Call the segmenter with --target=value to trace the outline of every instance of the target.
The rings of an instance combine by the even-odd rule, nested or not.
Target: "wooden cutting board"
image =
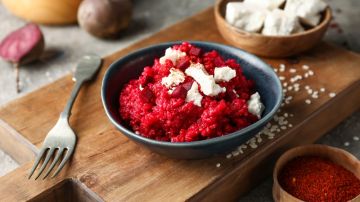
[[[104,58],[103,66],[95,81],[83,88],[75,104],[70,123],[79,137],[74,157],[57,178],[49,180],[28,180],[27,175],[32,163],[32,159],[37,150],[33,145],[39,147],[48,131],[55,123],[64,106],[73,85],[70,75],[8,104],[0,109],[0,146],[22,164],[18,169],[0,178],[0,198],[4,201],[46,200],[69,201],[181,201],[233,201],[247,191],[272,172],[274,162],[283,151],[297,145],[312,143],[360,107],[360,56],[343,49],[323,42],[313,50],[294,59],[264,59],[271,65],[278,68],[280,64],[286,64],[287,70],[278,73],[290,84],[290,77],[299,74],[306,74],[301,65],[309,65],[315,75],[298,81],[301,90],[296,93],[292,91],[286,95],[294,98],[284,106],[281,113],[295,114],[288,118],[288,128],[280,131],[272,140],[266,134],[255,140],[256,146],[252,143],[238,155],[228,159],[224,156],[201,160],[180,160],[172,159],[153,153],[129,140],[112,126],[106,117],[101,103],[100,94],[101,81],[105,71],[113,61],[131,52],[143,47],[161,42],[179,40],[202,40],[225,43],[216,28],[212,8],[183,21],[131,46]],[[326,92],[320,93],[318,99],[312,99],[311,105],[304,102],[309,96],[303,88],[307,85],[314,89],[326,88]],[[331,99],[328,92],[336,92],[336,96]],[[290,73],[289,67],[296,69],[297,73]]]

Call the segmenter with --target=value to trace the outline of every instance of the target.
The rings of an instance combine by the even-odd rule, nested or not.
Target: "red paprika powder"
[[[360,195],[360,180],[351,172],[327,159],[313,156],[304,156],[302,157],[297,157],[286,164],[282,169],[279,174],[278,180],[283,189],[297,198],[309,202],[346,202]]]

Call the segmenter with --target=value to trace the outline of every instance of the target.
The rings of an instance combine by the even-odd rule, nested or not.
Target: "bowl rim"
[[[196,146],[201,147],[213,143],[223,142],[234,138],[238,136],[246,133],[254,129],[271,120],[271,118],[275,115],[281,104],[283,97],[282,86],[280,81],[277,75],[273,69],[266,63],[258,57],[241,49],[234,47],[218,43],[190,40],[181,40],[179,41],[173,41],[152,45],[139,49],[128,54],[114,61],[108,68],[105,73],[102,81],[101,92],[101,98],[104,109],[107,116],[110,120],[121,132],[123,131],[133,138],[142,142],[146,142],[154,145],[158,145],[170,147],[183,147],[188,148]],[[183,42],[187,42],[191,44],[200,45],[210,46],[216,50],[216,48],[224,48],[231,49],[235,51],[239,51],[245,58],[248,61],[252,60],[261,65],[265,67],[269,71],[267,71],[274,80],[278,91],[280,96],[276,97],[275,105],[274,106],[269,113],[256,122],[244,128],[228,134],[222,136],[209,139],[190,142],[168,142],[155,140],[141,136],[128,129],[121,124],[117,122],[113,116],[111,115],[110,110],[106,101],[106,94],[105,90],[108,85],[108,79],[111,75],[112,69],[116,68],[120,64],[126,61],[131,58],[141,55],[146,52],[153,49],[163,46],[164,47],[169,47],[176,44],[182,43]]]
[[[273,35],[275,36],[269,35],[263,35],[260,33],[253,33],[249,32],[239,29],[234,26],[230,25],[225,19],[223,14],[222,14],[220,10],[220,5],[226,0],[217,0],[215,4],[214,9],[215,17],[221,21],[220,23],[221,23],[225,24],[228,29],[230,29],[234,31],[238,34],[242,34],[247,36],[267,38],[268,39],[275,39],[273,38],[282,39],[289,39],[295,37],[299,37],[312,34],[321,30],[329,24],[332,18],[332,11],[329,5],[326,8],[323,12],[324,12],[324,17],[320,24],[319,24],[312,28],[307,30],[289,35],[281,36]]]
[[[310,145],[305,145],[297,146],[287,150],[283,153],[281,155],[276,161],[273,171],[273,176],[272,174],[273,180],[273,197],[276,202],[275,198],[274,187],[277,186],[281,192],[287,195],[287,197],[290,197],[293,201],[297,201],[302,202],[302,200],[296,197],[288,192],[283,188],[279,182],[278,177],[281,170],[287,163],[297,157],[306,156],[308,155],[296,155],[297,152],[305,150],[314,149],[321,149],[326,150],[326,152],[333,154],[340,154],[340,153],[348,157],[348,160],[359,161],[354,155],[347,151],[343,149],[336,147],[327,145],[319,144],[308,144]],[[350,200],[351,201],[355,199],[360,199],[360,195]],[[311,155],[317,156],[315,152]],[[339,165],[344,168],[345,168],[344,165]],[[291,158],[291,155],[295,155],[293,156]],[[345,164],[348,163],[347,161]],[[353,173],[352,171],[349,172]]]

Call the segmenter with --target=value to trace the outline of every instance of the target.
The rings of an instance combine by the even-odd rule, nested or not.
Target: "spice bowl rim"
[[[278,180],[278,175],[282,168],[290,161],[297,157],[306,156],[317,156],[327,158],[331,161],[334,162],[344,168],[345,168],[352,173],[358,178],[360,179],[360,161],[352,154],[345,150],[339,148],[326,145],[315,144],[308,145],[298,146],[288,150],[281,155],[276,162],[273,172],[273,187],[272,191],[274,202],[284,201],[301,202],[302,200],[294,196],[285,190],[280,184]],[[358,196],[350,200],[350,202],[360,200],[360,194]],[[339,158],[346,159],[340,163],[333,159]],[[355,169],[348,169],[351,165]]]

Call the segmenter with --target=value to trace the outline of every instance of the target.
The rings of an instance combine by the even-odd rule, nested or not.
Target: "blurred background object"
[[[65,24],[76,23],[77,19],[77,11],[80,4],[82,0],[22,0],[3,0],[2,2],[5,7],[12,13],[16,16],[35,23],[53,25],[61,25]]]

